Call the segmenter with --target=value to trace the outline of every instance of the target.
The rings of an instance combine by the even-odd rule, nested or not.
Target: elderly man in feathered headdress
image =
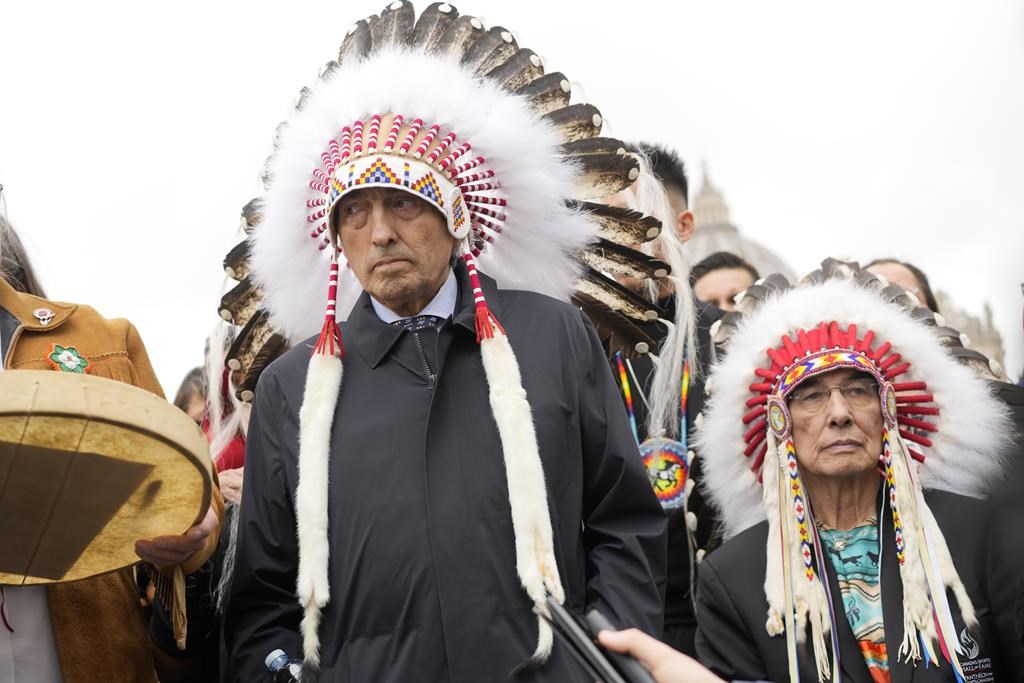
[[[544,74],[540,59],[499,26],[486,31],[478,20],[437,2],[416,19],[411,4],[395,1],[378,16],[356,24],[314,88],[304,93],[292,118],[281,128],[260,221],[251,240],[253,273],[274,326],[297,344],[266,370],[258,382],[250,426],[234,581],[226,622],[233,680],[257,680],[264,672],[264,658],[275,649],[305,660],[303,681],[506,681],[517,666],[525,681],[588,681],[539,616],[549,595],[577,610],[596,606],[613,621],[660,632],[665,558],[665,519],[644,474],[598,335],[585,314],[566,302],[583,281],[608,318],[625,299],[611,276],[584,267],[577,253],[598,246],[603,236],[651,229],[639,216],[602,219],[602,204],[578,201],[620,190],[636,178],[635,160],[599,135],[601,118],[590,105],[569,105],[569,82],[560,74]],[[647,316],[642,301],[626,314]]]
[[[969,364],[988,369],[988,359],[961,345],[961,335],[902,291],[849,264],[830,260],[792,289],[776,276],[750,288],[714,333],[728,348],[710,376],[711,394],[698,435],[708,491],[722,515],[727,541],[699,567],[697,651],[702,661],[723,677],[780,681],[1021,681],[1024,670],[1024,649],[1013,628],[1012,608],[1022,570],[997,510],[983,499],[999,480],[1010,433],[1006,409]]]

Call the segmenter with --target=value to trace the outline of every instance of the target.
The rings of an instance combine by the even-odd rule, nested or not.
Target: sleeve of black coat
[[[247,440],[236,556],[229,605],[225,620],[225,637],[229,660],[229,680],[248,682],[266,680],[265,656],[278,647],[291,657],[302,658],[299,630],[301,611],[295,596],[297,561],[296,527],[292,493],[285,474],[284,458],[293,458],[295,435],[287,432],[295,430],[293,413],[289,411],[271,367],[261,376],[251,416]]]
[[[699,567],[696,600],[696,614],[698,627],[696,634],[696,649],[699,661],[717,675],[728,680],[765,680],[767,676],[758,653],[752,644],[754,640],[745,627],[742,620],[712,562],[713,558],[709,557]]]
[[[1021,523],[1024,518],[1024,506],[1019,499],[1006,499],[999,502],[994,508],[993,520],[988,526],[989,532],[988,555],[985,561],[988,600],[992,610],[999,641],[998,648],[1001,674],[1010,676],[1009,680],[1019,683],[1024,683],[1024,641],[1015,622],[1021,617],[1017,612],[1021,607],[1021,591],[1024,586],[1024,547],[1020,544]]]
[[[581,314],[587,339],[581,359],[580,378],[580,396],[584,475],[583,512],[583,539],[587,561],[586,603],[588,609],[596,607],[618,626],[638,628],[659,638],[663,629],[664,591],[667,558],[666,518],[655,496],[639,457],[638,449],[600,341],[590,321]]]

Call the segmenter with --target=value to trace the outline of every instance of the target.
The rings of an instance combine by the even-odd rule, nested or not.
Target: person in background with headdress
[[[689,443],[689,433],[704,404],[704,379],[710,356],[709,328],[723,312],[694,299],[689,283],[690,266],[684,243],[693,234],[693,213],[686,209],[688,184],[685,166],[676,153],[662,146],[641,142],[631,147],[640,159],[640,176],[629,188],[608,199],[609,203],[653,216],[662,221],[661,233],[641,246],[645,252],[669,265],[672,274],[654,282],[622,277],[618,281],[657,305],[662,313],[658,320],[636,323],[653,340],[652,354],[629,357],[621,352],[613,354],[611,361],[629,417],[631,426],[653,486],[668,517],[668,569],[663,640],[677,650],[693,655],[697,624],[692,594],[698,552],[702,557],[713,535],[714,522],[697,486],[701,477],[699,460]]]
[[[903,294],[890,301],[882,282],[853,265],[830,260],[792,289],[771,278],[746,293],[737,318],[723,319],[726,353],[708,379],[714,385],[697,438],[704,457],[706,487],[722,515],[726,542],[700,566],[697,647],[700,661],[724,678],[786,680],[910,681],[1024,680],[1024,649],[1013,630],[1012,605],[1022,568],[1000,507],[983,500],[1001,480],[1011,432],[1006,408],[972,367],[955,361],[931,315]]]
[[[89,683],[120,680],[155,682],[172,655],[155,645],[149,638],[133,567],[77,581],[39,586],[0,586],[0,680],[13,683]],[[20,291],[0,278],[0,354],[4,371],[35,370],[82,372],[131,384],[164,396],[137,330],[126,319],[107,320],[88,306],[52,301]],[[153,576],[161,576],[168,585],[177,564],[189,575],[204,565],[216,546],[222,504],[217,495],[203,521],[182,535],[137,541],[135,550]],[[0,248],[19,244],[6,217],[0,214]],[[31,289],[37,290],[31,268],[23,252],[12,254]],[[5,264],[10,255],[0,252]]]
[[[229,680],[258,681],[273,650],[304,659],[302,683],[318,680],[460,682],[519,680],[561,682],[590,681],[543,620],[548,596],[574,610],[597,607],[614,622],[661,634],[666,521],[647,481],[598,336],[584,312],[567,302],[583,269],[575,255],[594,241],[600,225],[566,201],[594,185],[624,187],[636,166],[630,158],[601,152],[600,117],[591,105],[568,106],[569,83],[559,74],[543,75],[540,60],[502,27],[490,29],[447,4],[431,4],[417,20],[410,3],[396,2],[351,29],[338,59],[308,91],[279,135],[260,221],[252,234],[251,268],[275,327],[297,344],[263,371],[256,389],[248,435],[236,563],[225,627],[231,659]],[[562,157],[578,135],[603,165],[592,176],[579,172],[595,161]],[[615,302],[615,284],[589,272],[595,293]],[[536,98],[511,95],[532,87]]]

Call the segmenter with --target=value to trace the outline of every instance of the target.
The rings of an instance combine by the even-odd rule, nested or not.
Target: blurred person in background
[[[188,372],[179,387],[174,400],[174,405],[187,414],[198,424],[202,424],[206,414],[206,387],[202,367],[196,367]]]
[[[689,206],[689,181],[685,164],[676,151],[664,145],[641,141],[636,146],[637,150],[647,158],[654,174],[662,184],[675,221],[670,221],[665,225],[674,225],[680,241],[685,243],[692,237],[695,227],[695,217]]]
[[[904,288],[918,299],[923,306],[936,313],[940,312],[937,300],[931,288],[927,277],[922,270],[910,263],[888,258],[874,259],[864,267],[865,270],[885,278],[889,283]]]
[[[755,268],[739,256],[726,252],[717,252],[710,255],[695,265],[690,274],[690,282],[694,295],[698,300],[726,311],[735,310],[735,296],[755,283],[759,276]]]

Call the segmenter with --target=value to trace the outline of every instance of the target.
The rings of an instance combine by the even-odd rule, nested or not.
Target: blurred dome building
[[[787,276],[791,281],[795,279],[795,273],[779,256],[760,244],[741,235],[738,228],[730,222],[729,210],[722,194],[711,182],[706,162],[703,167],[702,186],[692,202],[692,209],[695,220],[695,230],[687,245],[691,260],[695,264],[713,253],[724,251],[739,256],[749,263],[763,276],[778,272]]]

